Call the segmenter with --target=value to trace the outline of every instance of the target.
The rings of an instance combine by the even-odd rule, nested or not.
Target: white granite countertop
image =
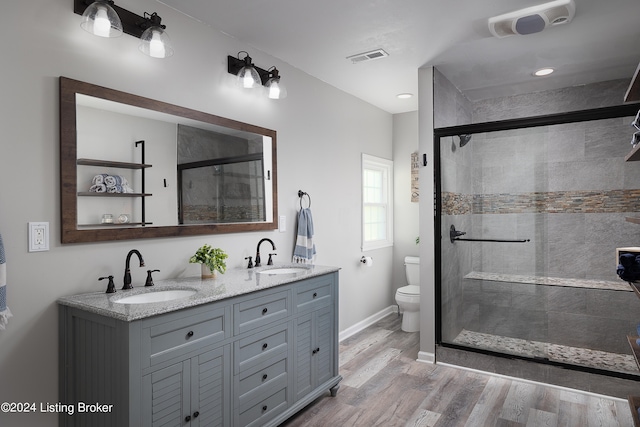
[[[279,264],[249,269],[231,269],[213,279],[203,279],[196,277],[169,279],[154,281],[155,286],[151,287],[137,286],[130,290],[120,290],[116,284],[117,293],[94,292],[62,297],[57,300],[58,304],[73,307],[94,313],[124,321],[131,321],[216,301],[290,283],[301,280],[338,271],[340,267],[296,264]],[[138,304],[123,304],[115,301],[123,297],[165,290],[195,290],[195,294],[188,297],[165,302]],[[269,274],[260,272],[279,268],[299,268],[299,272],[284,274]]]

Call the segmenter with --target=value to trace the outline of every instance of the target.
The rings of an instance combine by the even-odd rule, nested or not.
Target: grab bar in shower
[[[452,244],[456,241],[468,241],[489,242],[493,242],[516,243],[522,243],[529,242],[531,239],[478,239],[464,238],[460,238],[460,236],[466,235],[466,232],[456,230],[454,225],[451,225],[450,230],[450,239]]]

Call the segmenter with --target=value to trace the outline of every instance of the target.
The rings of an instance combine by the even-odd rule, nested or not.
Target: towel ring
[[[306,208],[310,208],[311,204],[311,199],[309,194],[300,190],[298,192],[298,196],[300,199],[300,208],[303,209],[303,196],[305,196],[306,195],[308,199],[308,207]]]

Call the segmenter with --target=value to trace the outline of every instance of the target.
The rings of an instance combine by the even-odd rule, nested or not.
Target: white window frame
[[[393,246],[393,161],[362,153],[361,188],[361,199],[362,213],[361,220],[362,224],[361,235],[361,247],[362,251],[367,251],[386,247]],[[365,202],[365,170],[371,170],[378,171],[383,173],[382,195],[383,202],[375,205],[383,205],[386,210],[386,228],[385,226],[386,235],[384,239],[372,240],[365,240],[365,215],[366,207],[370,204]]]

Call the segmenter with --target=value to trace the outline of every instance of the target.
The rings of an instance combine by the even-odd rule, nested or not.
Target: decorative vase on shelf
[[[201,264],[201,278],[204,279],[216,278],[217,276],[217,270],[215,270],[211,271],[209,267],[205,264],[203,264],[205,263]]]

